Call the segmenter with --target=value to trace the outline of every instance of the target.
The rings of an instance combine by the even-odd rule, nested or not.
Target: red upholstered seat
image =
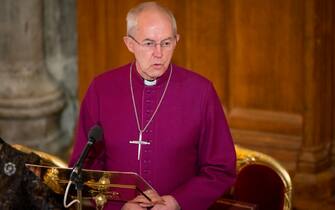
[[[218,199],[209,209],[212,210],[277,210],[291,210],[291,203],[292,185],[290,177],[286,170],[284,168],[278,161],[268,155],[257,151],[244,148],[236,145],[237,163],[237,178],[235,183],[230,192]]]
[[[234,186],[234,199],[240,201],[257,204],[259,210],[282,210],[284,206],[284,201],[285,187],[282,180],[278,174],[274,170],[268,166],[260,164],[254,163],[255,164],[250,164],[242,168],[238,175],[236,182]]]

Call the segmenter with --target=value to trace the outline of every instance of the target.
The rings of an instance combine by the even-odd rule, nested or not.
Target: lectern
[[[129,201],[141,194],[150,200],[146,193],[149,190],[154,190],[143,178],[136,173],[132,172],[106,171],[83,169],[81,173],[83,186],[82,193],[81,191],[82,200],[94,200],[97,208],[101,210],[108,200],[116,201]],[[74,199],[78,196],[76,190],[73,188],[66,189],[69,181],[72,170],[71,168],[63,168],[59,167],[45,166],[30,164],[25,165],[38,176],[44,183],[56,193],[66,195],[70,198]]]

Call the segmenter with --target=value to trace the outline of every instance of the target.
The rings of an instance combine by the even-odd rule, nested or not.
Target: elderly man
[[[235,175],[235,163],[236,159],[234,147],[228,126],[218,97],[211,82],[197,74],[170,63],[174,50],[179,39],[175,19],[170,11],[154,2],[145,2],[130,10],[127,16],[127,35],[123,39],[130,52],[134,54],[135,60],[129,64],[107,72],[95,78],[88,90],[82,103],[76,141],[71,159],[70,166],[74,164],[87,141],[88,130],[95,124],[100,124],[104,131],[104,140],[91,151],[85,168],[136,172],[146,179],[156,191],[150,195],[152,203],[140,196],[126,203],[109,202],[106,209],[145,209],[149,207],[154,210],[164,209],[205,210],[234,183]]]

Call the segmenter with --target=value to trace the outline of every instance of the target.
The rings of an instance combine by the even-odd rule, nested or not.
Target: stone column
[[[44,60],[43,45],[42,18],[43,0],[0,0],[0,81],[0,136],[9,143],[18,143],[38,148],[48,152],[56,153],[62,145],[57,142],[61,136],[60,125],[59,120],[64,104],[63,92],[54,81],[46,70]]]

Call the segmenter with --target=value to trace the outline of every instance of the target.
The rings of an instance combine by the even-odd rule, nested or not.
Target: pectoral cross
[[[151,143],[149,142],[145,142],[147,141],[142,140],[142,132],[140,132],[139,135],[139,140],[135,141],[129,141],[130,144],[138,144],[138,160],[140,160],[141,146],[142,144],[147,145]]]

